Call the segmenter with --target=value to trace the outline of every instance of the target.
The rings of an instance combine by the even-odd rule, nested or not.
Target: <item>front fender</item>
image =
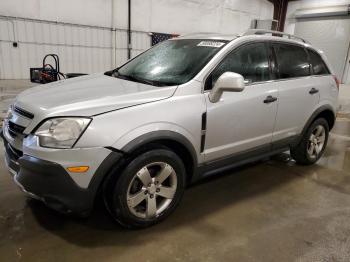
[[[194,159],[198,159],[200,148],[200,136],[195,137],[188,131],[184,128],[178,125],[171,123],[165,122],[160,123],[152,123],[138,127],[127,133],[118,139],[112,146],[113,148],[118,149],[124,152],[131,152],[138,147],[156,140],[172,140],[182,144],[184,146],[185,146],[194,158]]]

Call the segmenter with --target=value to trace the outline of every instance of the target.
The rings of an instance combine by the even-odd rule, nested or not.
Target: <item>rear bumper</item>
[[[22,154],[22,152],[16,150],[3,138],[5,149],[5,161],[10,172],[13,177],[14,181],[25,194],[32,198],[38,199],[42,201],[48,206],[62,213],[72,213],[85,216],[89,214],[92,210],[96,194],[103,179],[110,171],[115,164],[123,155],[116,152],[111,152],[109,156],[103,161],[96,171],[88,187],[84,189],[77,184],[68,173],[64,167],[57,163]]]

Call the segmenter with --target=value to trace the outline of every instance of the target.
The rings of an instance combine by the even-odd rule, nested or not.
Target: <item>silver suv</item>
[[[326,147],[329,131],[334,125],[339,84],[323,54],[301,39],[277,32],[255,30],[236,36],[199,34],[181,37],[166,41],[146,51],[118,68],[103,74],[95,74],[34,87],[18,95],[4,122],[3,134],[6,151],[6,162],[16,184],[28,195],[41,200],[47,205],[61,212],[88,215],[93,207],[97,195],[101,193],[107,208],[115,220],[127,227],[146,227],[158,222],[168,216],[180,202],[186,185],[201,178],[244,163],[289,150],[297,163],[304,165],[313,164],[320,158]]]

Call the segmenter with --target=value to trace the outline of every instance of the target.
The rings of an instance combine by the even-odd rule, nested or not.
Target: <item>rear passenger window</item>
[[[326,65],[320,55],[315,52],[316,51],[308,50],[312,67],[313,71],[313,74],[316,75],[330,74],[330,73]]]
[[[308,60],[308,56],[304,48],[298,46],[283,44],[275,44],[274,47],[276,53],[278,69],[278,75],[280,79],[290,78],[301,77],[310,75],[310,65]]]
[[[219,65],[212,73],[208,81],[211,81],[211,84],[206,84],[206,89],[210,89],[221,75],[226,72],[234,72],[242,75],[246,81],[251,82],[257,82],[269,80],[270,77],[269,72],[269,66],[266,47],[264,43],[256,43],[240,47],[227,55]]]

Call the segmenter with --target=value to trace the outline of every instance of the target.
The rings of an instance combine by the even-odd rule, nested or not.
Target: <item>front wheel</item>
[[[293,159],[295,159],[298,164],[307,165],[313,164],[313,163],[317,162],[322,155],[326,147],[328,139],[329,133],[329,126],[327,121],[323,118],[318,118],[313,122],[305,133],[300,143],[295,147],[291,148],[290,152]]]
[[[107,207],[115,220],[125,227],[134,228],[139,228],[146,227],[159,222],[172,213],[179,203],[183,195],[185,184],[185,169],[182,161],[175,153],[167,149],[154,149],[139,155],[129,162],[116,181],[114,185],[110,185],[113,190],[106,191],[105,194],[109,192],[110,196],[105,196]]]

